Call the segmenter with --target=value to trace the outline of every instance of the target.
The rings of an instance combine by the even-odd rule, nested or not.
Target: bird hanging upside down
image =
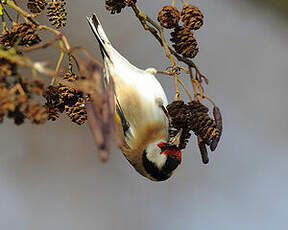
[[[95,13],[92,17],[87,17],[90,26],[99,44],[104,61],[105,70],[103,79],[106,85],[109,83],[110,76],[113,80],[115,85],[115,104],[116,108],[115,119],[120,135],[123,137],[124,143],[121,150],[127,159],[140,174],[154,181],[163,181],[169,178],[181,162],[181,152],[178,147],[181,132],[178,133],[173,140],[168,140],[169,121],[165,109],[168,103],[164,90],[153,74],[153,69],[143,70],[137,68],[129,62],[113,48],[106,35]]]

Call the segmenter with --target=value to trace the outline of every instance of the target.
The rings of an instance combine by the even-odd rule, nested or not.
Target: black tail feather
[[[105,45],[106,41],[102,39],[98,31],[98,27],[101,27],[101,25],[97,18],[95,14],[94,13],[92,17],[87,17],[87,19],[91,29],[99,44],[101,53],[104,59],[104,57],[107,57],[110,61],[110,57],[106,49],[105,48],[104,43]]]

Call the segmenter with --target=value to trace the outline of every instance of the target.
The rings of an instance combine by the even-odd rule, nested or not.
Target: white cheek
[[[160,170],[164,165],[167,159],[167,156],[165,154],[161,154],[161,152],[160,147],[159,149],[157,145],[156,146],[150,147],[148,145],[147,152],[147,156],[146,154],[147,159],[154,163]]]
[[[163,167],[167,159],[167,156],[164,154],[160,154],[160,157],[158,158],[158,162],[155,163],[159,169]]]

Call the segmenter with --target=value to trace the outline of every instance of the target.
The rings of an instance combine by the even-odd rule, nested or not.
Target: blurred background
[[[27,124],[17,127],[10,121],[0,125],[0,229],[19,230],[49,230],[53,229],[70,230],[80,230],[97,229],[101,230],[188,229],[199,230],[212,229],[255,230],[282,229],[287,226],[288,210],[288,186],[287,182],[288,168],[287,139],[288,135],[287,108],[288,64],[288,32],[287,1],[194,0],[192,3],[200,7],[205,16],[205,25],[196,35],[200,45],[200,53],[195,61],[210,81],[207,92],[216,102],[222,110],[224,121],[224,135],[216,152],[210,155],[210,164],[202,165],[195,138],[183,153],[183,163],[169,181],[158,183],[151,182],[137,174],[118,150],[114,150],[108,163],[103,164],[99,160],[91,134],[87,125],[79,127],[68,120],[60,120],[39,126]],[[158,69],[165,69],[169,64],[161,48],[151,35],[143,30],[130,9],[126,9],[119,15],[110,15],[104,8],[104,0],[70,0],[67,5],[69,16],[65,32],[73,45],[81,45],[89,49],[95,56],[100,54],[95,40],[89,30],[85,16],[96,12],[115,47],[134,64],[142,68],[153,66]],[[171,1],[138,0],[140,7],[151,16],[155,18],[159,9]],[[173,87],[171,79],[159,75],[160,80],[168,94],[169,100],[173,99]],[[57,59],[53,54],[46,54],[43,59]]]

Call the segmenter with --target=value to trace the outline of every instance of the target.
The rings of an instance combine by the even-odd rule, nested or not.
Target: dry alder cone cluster
[[[32,46],[41,42],[41,40],[36,30],[34,25],[30,22],[26,22],[28,23],[18,23],[13,26],[8,30],[3,33],[0,37],[0,43],[3,47],[7,49],[12,47],[18,43],[17,45],[24,46]]]
[[[107,87],[103,86],[101,69],[103,64],[89,54],[85,48],[79,46],[71,47],[66,36],[58,30],[65,26],[67,21],[66,0],[26,0],[22,1],[18,0],[0,0],[0,16],[2,20],[0,40],[0,124],[7,119],[13,119],[16,125],[21,125],[27,120],[34,124],[42,124],[49,120],[54,121],[60,118],[61,114],[65,115],[78,125],[82,125],[88,120],[102,159],[108,159],[106,150],[111,136],[119,146],[121,142],[117,136],[114,121],[114,105],[113,82]],[[165,54],[169,60],[170,64],[165,71],[158,71],[158,73],[174,77],[175,94],[174,101],[164,110],[170,121],[170,139],[182,130],[180,148],[184,150],[193,132],[197,138],[203,163],[208,163],[207,145],[214,152],[222,134],[222,120],[220,110],[204,90],[204,84],[208,84],[208,80],[200,71],[196,64],[192,60],[199,52],[198,43],[194,36],[194,32],[202,27],[204,17],[199,8],[182,0],[178,0],[182,7],[175,7],[176,0],[172,1],[171,5],[164,6],[155,17],[156,21],[147,15],[137,6],[137,0],[103,0],[106,9],[112,14],[120,14],[124,8],[131,9],[145,30],[151,33],[163,48]],[[43,52],[52,47],[56,54],[52,57],[57,57],[53,63],[49,60],[42,62],[32,59],[29,55],[33,51]],[[40,24],[37,17],[46,14],[48,26]],[[204,102],[209,103],[213,106],[213,118],[209,116],[209,109]],[[42,30],[53,35],[53,39],[47,40],[42,34]],[[184,102],[180,89],[180,86],[189,98],[189,102]],[[191,81],[191,88],[181,80],[182,75]]]
[[[215,150],[220,139],[222,131],[222,121],[220,112],[218,107],[214,107],[213,111],[214,119],[210,118],[208,113],[209,109],[198,101],[192,101],[186,104],[182,100],[175,101],[168,105],[167,109],[171,118],[171,128],[169,134],[172,138],[182,129],[182,136],[181,134],[179,149],[185,149],[191,135],[191,130],[201,141],[201,147],[202,159],[204,163],[208,163],[208,156],[203,156],[203,150],[207,152],[205,145],[210,146],[210,150],[213,151]]]
[[[57,119],[61,113],[65,112],[67,116],[71,118],[72,122],[82,125],[87,119],[87,113],[85,107],[87,98],[83,94],[83,93],[73,87],[64,84],[59,82],[56,86],[49,86],[46,90],[43,95],[45,97],[46,101],[45,105],[49,114],[48,119],[53,121]],[[70,82],[72,83],[79,80],[78,76],[72,72],[71,68],[61,79],[65,82]]]
[[[158,16],[158,20],[161,26],[167,29],[171,29],[174,28],[174,30],[171,34],[171,41],[173,42],[173,46],[176,52],[184,56],[184,57],[193,58],[197,55],[199,50],[197,40],[195,39],[193,30],[198,30],[203,24],[203,19],[204,17],[199,8],[190,4],[185,3],[181,12],[173,5],[169,6],[165,6],[159,11]],[[181,14],[181,22],[184,24],[182,25],[179,24],[180,18]]]
[[[54,0],[50,2],[49,2],[47,6],[47,17],[48,17],[50,22],[58,28],[65,26],[67,18],[66,19],[67,14],[65,8],[66,2],[63,0]]]
[[[33,13],[41,13],[47,6],[47,16],[52,25],[54,25],[57,29],[66,25],[67,15],[65,7],[66,3],[65,0],[50,0],[52,1],[44,0],[30,0],[27,4],[27,8]]]
[[[51,28],[41,25],[33,19],[42,13],[46,8],[48,21],[57,28],[65,26],[67,14],[64,7],[67,3],[63,0],[53,0],[49,1],[43,0],[27,0],[27,9],[32,13],[32,15],[22,9],[13,1],[2,1],[0,7],[0,13],[2,16],[2,33],[0,37],[0,122],[3,122],[5,117],[14,120],[15,124],[20,125],[24,123],[26,119],[30,120],[33,124],[42,124],[48,120],[56,120],[60,113],[65,113],[74,122],[80,125],[84,123],[87,119],[87,113],[85,107],[87,97],[81,92],[77,90],[71,85],[68,86],[64,83],[70,83],[78,80],[77,75],[72,72],[72,61],[69,55],[69,67],[66,73],[60,74],[60,66],[62,59],[60,58],[55,73],[47,74],[53,78],[49,86],[41,74],[43,72],[49,72],[42,63],[36,65],[26,56],[25,51],[37,50],[48,47],[61,39],[61,33]],[[59,35],[53,41],[42,41],[39,34],[41,26],[47,29],[46,30]],[[23,16],[24,22],[9,15],[7,10],[9,7],[13,9]],[[22,74],[23,67],[31,68],[32,72],[30,77],[24,77]],[[60,75],[57,79],[55,84],[56,75]],[[8,22],[4,21],[7,16]]]

